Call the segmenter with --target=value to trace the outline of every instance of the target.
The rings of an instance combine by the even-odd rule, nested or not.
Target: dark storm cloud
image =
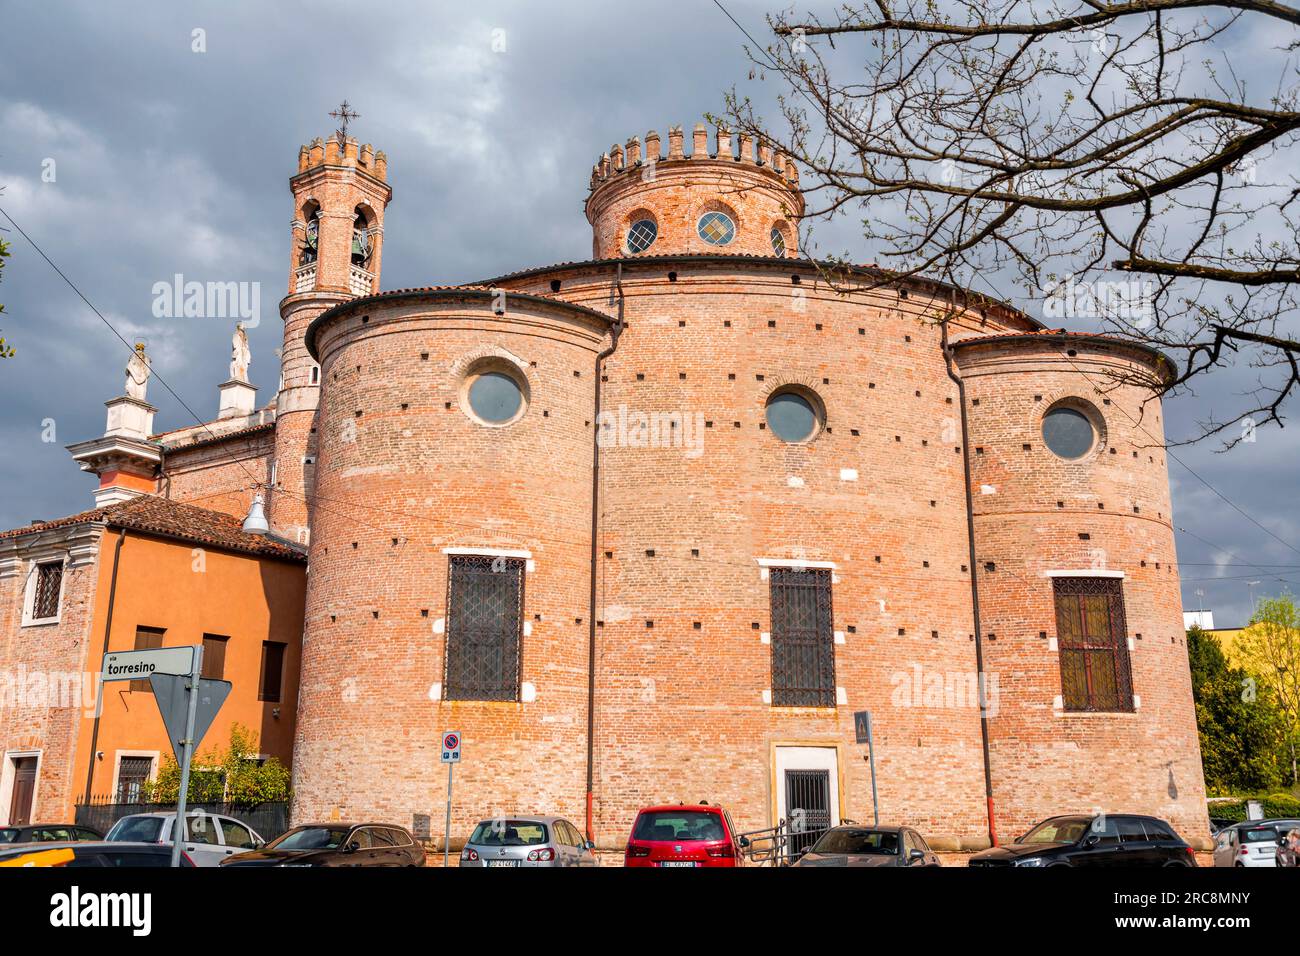
[[[0,37],[0,181],[6,188],[0,202],[126,338],[147,340],[158,373],[200,417],[215,417],[218,383],[226,377],[232,319],[154,319],[152,286],[181,272],[187,279],[261,283],[261,324],[252,330],[252,377],[265,403],[277,388],[278,302],[287,285],[291,207],[287,185],[300,144],[333,131],[327,112],[346,96],[361,113],[355,135],[388,153],[394,198],[387,214],[383,285],[388,288],[466,281],[590,254],[590,232],[581,211],[591,164],[611,143],[721,111],[723,90],[740,83],[772,114],[773,84],[750,84],[741,33],[707,0],[653,3],[313,3],[138,3],[125,8],[91,2],[9,5]],[[8,310],[0,326],[21,354],[1,367],[0,527],[89,507],[91,481],[76,469],[62,446],[103,432],[104,400],[120,393],[127,349],[15,233],[13,254],[0,289]],[[1238,623],[1247,610],[1247,580],[1260,580],[1256,594],[1279,590],[1300,571],[1243,566],[1300,563],[1300,554],[1267,536],[1171,461],[1176,522],[1217,547],[1180,534],[1187,606],[1199,586],[1222,623]],[[1293,431],[1270,429],[1224,456],[1209,446],[1179,450],[1178,456],[1282,539],[1300,542],[1295,503],[1300,442]],[[1234,396],[1252,383],[1248,370],[1229,370],[1166,409],[1168,433],[1183,436],[1212,411],[1230,414]],[[874,260],[846,217],[817,230],[820,249],[848,249],[860,261]],[[156,380],[149,390],[162,429],[192,420]],[[764,4],[731,0],[726,6],[764,41]],[[206,53],[192,52],[194,29],[205,30]],[[45,161],[54,160],[57,180],[42,182]]]

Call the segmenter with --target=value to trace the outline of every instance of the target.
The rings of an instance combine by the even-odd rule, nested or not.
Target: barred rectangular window
[[[832,624],[831,571],[827,569],[772,568],[769,573],[771,609],[772,704],[778,706],[835,706],[835,688],[834,638]]]
[[[523,559],[483,555],[454,555],[450,557],[444,672],[444,699],[518,701],[519,693],[524,594],[525,564]]]
[[[51,562],[37,565],[36,578],[31,615],[32,620],[40,620],[57,617],[59,613],[63,566],[62,562]]]
[[[1063,704],[1066,711],[1131,712],[1133,708],[1132,684],[1121,581],[1114,578],[1057,578],[1053,579]]]

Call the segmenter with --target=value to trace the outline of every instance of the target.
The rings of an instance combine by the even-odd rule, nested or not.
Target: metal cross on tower
[[[352,110],[349,103],[345,99],[336,110],[330,112],[329,115],[339,121],[341,125],[336,131],[336,135],[340,144],[346,142],[348,125],[350,121],[359,118],[360,114]]]

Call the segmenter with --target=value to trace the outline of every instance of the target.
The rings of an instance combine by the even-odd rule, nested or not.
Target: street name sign
[[[189,675],[193,670],[194,654],[195,649],[192,645],[151,649],[109,652],[104,655],[101,672],[103,681],[112,681],[138,679],[146,680],[153,674]]]

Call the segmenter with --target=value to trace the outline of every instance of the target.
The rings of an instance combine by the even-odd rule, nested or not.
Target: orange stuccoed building
[[[493,813],[551,812],[582,821],[601,847],[619,848],[640,805],[704,800],[725,805],[742,830],[873,818],[872,772],[854,715],[870,711],[880,820],[919,827],[936,847],[981,848],[1055,812],[1128,811],[1164,816],[1193,844],[1208,840],[1204,787],[1187,662],[1160,409],[1150,390],[1173,371],[1166,357],[1140,344],[1049,328],[1012,307],[933,280],[813,261],[799,255],[802,198],[795,163],[761,143],[700,125],[615,145],[592,168],[585,210],[593,231],[592,257],[462,285],[381,290],[388,158],[348,137],[302,146],[295,174],[280,390],[257,405],[239,329],[216,420],[156,433],[144,391],[149,357],[137,352],[103,436],[70,447],[76,461],[99,478],[96,510],[0,536],[0,670],[92,672],[105,648],[217,642],[234,692],[219,717],[257,729],[263,750],[293,766],[293,821],[362,818],[400,823],[425,836],[443,798],[440,733],[459,730],[465,748],[453,800],[453,845]],[[5,707],[0,716],[4,772],[0,818],[66,816],[84,795],[119,791],[167,747],[151,699],[113,686],[97,722],[80,705]]]

